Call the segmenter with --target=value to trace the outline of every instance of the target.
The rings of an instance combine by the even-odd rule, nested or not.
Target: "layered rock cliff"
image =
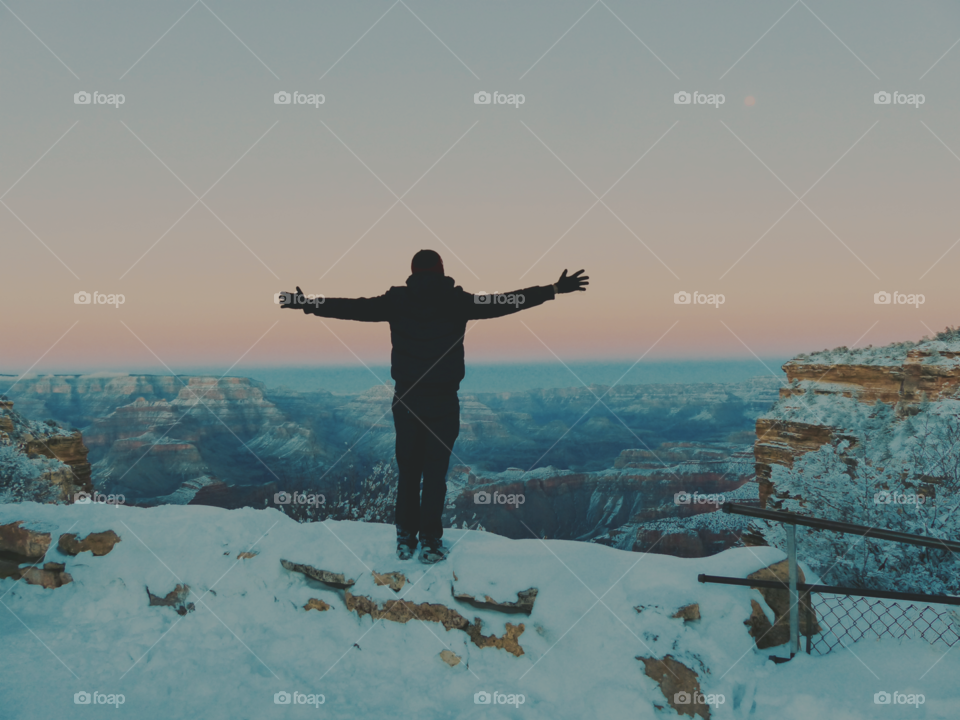
[[[882,347],[853,350],[844,347],[796,357],[782,366],[788,379],[780,390],[780,398],[771,410],[757,419],[754,451],[761,504],[766,505],[776,493],[771,480],[772,466],[791,467],[797,458],[826,444],[846,440],[852,444],[856,443],[849,419],[856,415],[852,404],[871,405],[882,403],[893,408],[896,417],[903,418],[916,414],[924,403],[958,396],[960,388],[960,333],[949,329],[918,342],[901,342]]]
[[[32,500],[44,502],[71,502],[77,492],[92,492],[91,466],[87,459],[88,452],[80,432],[64,430],[52,420],[44,422],[30,421],[13,408],[15,403],[0,395],[0,495],[9,501]]]

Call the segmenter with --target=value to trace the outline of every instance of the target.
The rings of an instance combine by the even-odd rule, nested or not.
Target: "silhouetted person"
[[[422,562],[433,563],[444,558],[441,518],[446,495],[446,475],[452,448],[459,434],[459,401],[457,393],[465,372],[463,343],[467,321],[503,316],[550,301],[558,294],[585,290],[589,279],[581,270],[568,277],[566,269],[554,285],[533,287],[495,295],[471,295],[455,284],[453,278],[445,276],[441,256],[433,250],[422,250],[415,254],[405,286],[392,287],[383,295],[371,298],[329,298],[310,301],[297,286],[297,293],[284,293],[282,308],[302,309],[304,313],[332,318],[370,322],[390,322],[392,346],[391,374],[396,383],[392,407],[396,431],[396,456],[399,473],[395,521],[400,559],[410,559],[420,538]]]

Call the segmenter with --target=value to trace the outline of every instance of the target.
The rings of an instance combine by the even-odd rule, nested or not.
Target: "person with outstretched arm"
[[[330,318],[390,324],[392,346],[391,373],[396,385],[392,408],[396,432],[396,457],[399,474],[395,517],[398,557],[410,560],[419,542],[421,546],[420,561],[432,564],[444,558],[441,518],[446,494],[446,477],[450,456],[460,430],[458,388],[465,374],[464,341],[467,321],[500,317],[543,304],[561,294],[586,290],[589,278],[581,270],[568,277],[566,269],[554,285],[529,287],[510,293],[472,295],[456,285],[454,279],[445,275],[441,256],[433,250],[421,250],[414,255],[406,285],[392,287],[381,296],[370,298],[308,298],[302,291],[282,293],[282,309],[300,309],[306,314]]]

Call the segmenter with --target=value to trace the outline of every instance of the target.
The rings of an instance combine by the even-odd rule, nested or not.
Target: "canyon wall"
[[[933,401],[956,396],[960,385],[960,341],[955,332],[947,331],[930,340],[896,343],[884,347],[849,350],[845,348],[799,356],[783,365],[787,380],[774,407],[756,420],[755,465],[762,507],[775,497],[776,491],[771,482],[772,466],[791,467],[797,458],[826,444],[845,439],[853,443],[856,439],[843,424],[844,405],[852,402],[869,405],[884,403],[894,408],[897,416],[902,418],[916,413],[924,401]]]

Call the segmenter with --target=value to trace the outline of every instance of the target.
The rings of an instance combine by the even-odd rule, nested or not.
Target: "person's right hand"
[[[558,293],[568,293],[576,291],[585,291],[586,287],[589,283],[589,276],[581,276],[584,270],[582,269],[568,277],[566,268],[556,284]]]

